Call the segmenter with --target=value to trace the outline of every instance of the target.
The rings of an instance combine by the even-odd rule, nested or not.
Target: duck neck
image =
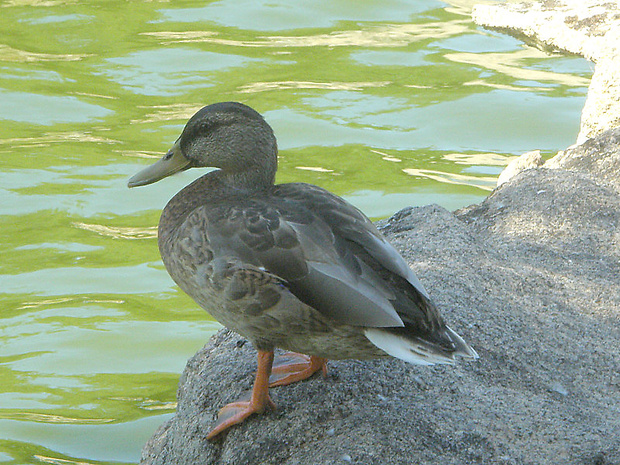
[[[254,150],[253,153],[243,156],[238,156],[234,162],[230,164],[221,166],[220,170],[217,175],[220,181],[230,188],[252,192],[265,190],[274,185],[277,166],[277,152],[270,148],[270,150]]]
[[[266,169],[253,169],[248,166],[248,169],[236,170],[233,172],[228,172],[223,170],[218,173],[218,176],[223,183],[228,187],[236,190],[253,191],[261,191],[274,185],[275,179],[275,170],[272,172]]]

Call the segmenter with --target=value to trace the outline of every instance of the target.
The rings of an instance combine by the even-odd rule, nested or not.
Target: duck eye
[[[164,155],[163,160],[170,160],[173,156],[173,152],[174,151],[170,150]]]

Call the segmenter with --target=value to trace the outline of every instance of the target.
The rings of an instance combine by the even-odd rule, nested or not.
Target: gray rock
[[[604,182],[608,183],[617,190],[620,191],[620,178],[617,173],[620,173],[620,127],[607,131],[595,138],[591,139],[580,145],[559,153],[544,164],[545,168],[559,168],[574,171],[587,173],[593,176],[600,182]]]
[[[205,440],[218,409],[252,387],[256,351],[236,335],[223,330],[189,361],[178,388],[178,411],[144,447],[142,464],[408,464],[620,464],[620,191],[612,181],[620,177],[619,143],[617,130],[592,141],[577,151],[567,151],[554,169],[539,168],[523,171],[493,192],[484,202],[452,213],[436,205],[404,209],[382,224],[383,231],[406,257],[450,323],[480,353],[480,360],[451,367],[415,367],[395,359],[364,362],[354,360],[330,362],[327,378],[320,375],[293,385],[271,389],[279,411],[253,417],[213,442]]]
[[[619,44],[604,36],[618,27],[618,15],[620,7],[617,2],[604,0],[535,0],[492,4],[478,4],[473,7],[472,16],[474,22],[483,26],[503,30],[508,33],[526,37],[529,41],[545,48],[565,51],[574,54],[580,55],[594,62],[616,54]]]
[[[540,150],[527,152],[516,158],[510,161],[500,174],[497,181],[497,186],[500,186],[524,170],[534,168],[541,166],[544,162],[542,158]]]

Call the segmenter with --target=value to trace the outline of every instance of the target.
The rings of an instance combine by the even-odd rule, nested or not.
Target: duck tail
[[[455,364],[455,357],[461,357],[468,360],[473,360],[479,357],[475,350],[464,341],[462,337],[446,325],[442,330],[441,339],[448,342],[440,345],[418,337],[405,335],[390,331],[388,328],[369,328],[365,330],[364,334],[373,344],[388,354],[392,356],[413,364],[420,365]]]

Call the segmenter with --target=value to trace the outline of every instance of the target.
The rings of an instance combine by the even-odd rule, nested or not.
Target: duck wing
[[[443,324],[426,291],[397,251],[387,242],[368,218],[349,203],[325,190],[311,185],[296,183],[275,186],[269,196],[240,199],[202,207],[193,213],[209,219],[203,227],[215,260],[237,260],[277,276],[296,297],[334,320],[348,324],[367,327],[401,327],[414,325],[423,333],[433,330]]]
[[[373,222],[361,211],[343,199],[320,187],[302,183],[291,183],[276,186],[276,194],[288,199],[293,199],[299,203],[326,222],[337,236],[343,239],[357,244],[379,264],[386,269],[408,281],[420,293],[429,299],[428,293],[401,255],[396,250],[377,229]]]
[[[344,323],[369,327],[404,326],[391,302],[394,298],[393,292],[383,284],[381,277],[342,246],[343,241],[336,236],[326,222],[296,201],[270,196],[266,198],[241,199],[198,208],[186,219],[186,224],[194,224],[196,216],[201,218],[202,247],[207,246],[212,252],[212,263],[242,263],[246,266],[261,270],[282,280],[283,285],[299,299],[331,318]]]
[[[323,221],[330,229],[335,239],[335,248],[350,271],[356,275],[369,276],[368,269],[372,270],[374,283],[386,293],[391,293],[390,303],[404,324],[389,327],[366,327],[364,333],[371,342],[389,354],[415,364],[453,363],[455,355],[474,360],[479,355],[455,332],[446,325],[427,292],[402,257],[362,212],[344,200],[316,186],[301,184],[276,185],[276,194],[290,201],[298,202]],[[357,268],[356,263],[364,265]]]
[[[333,235],[335,249],[344,262],[349,271],[355,274],[368,274],[369,268],[379,280],[372,279],[376,286],[391,294],[390,303],[407,329],[403,328],[405,332],[427,336],[443,328],[445,324],[436,307],[430,299],[429,294],[402,257],[377,229],[375,225],[358,209],[343,199],[317,186],[300,183],[275,185],[276,196],[301,205],[326,224]],[[361,270],[355,264],[362,264]]]

